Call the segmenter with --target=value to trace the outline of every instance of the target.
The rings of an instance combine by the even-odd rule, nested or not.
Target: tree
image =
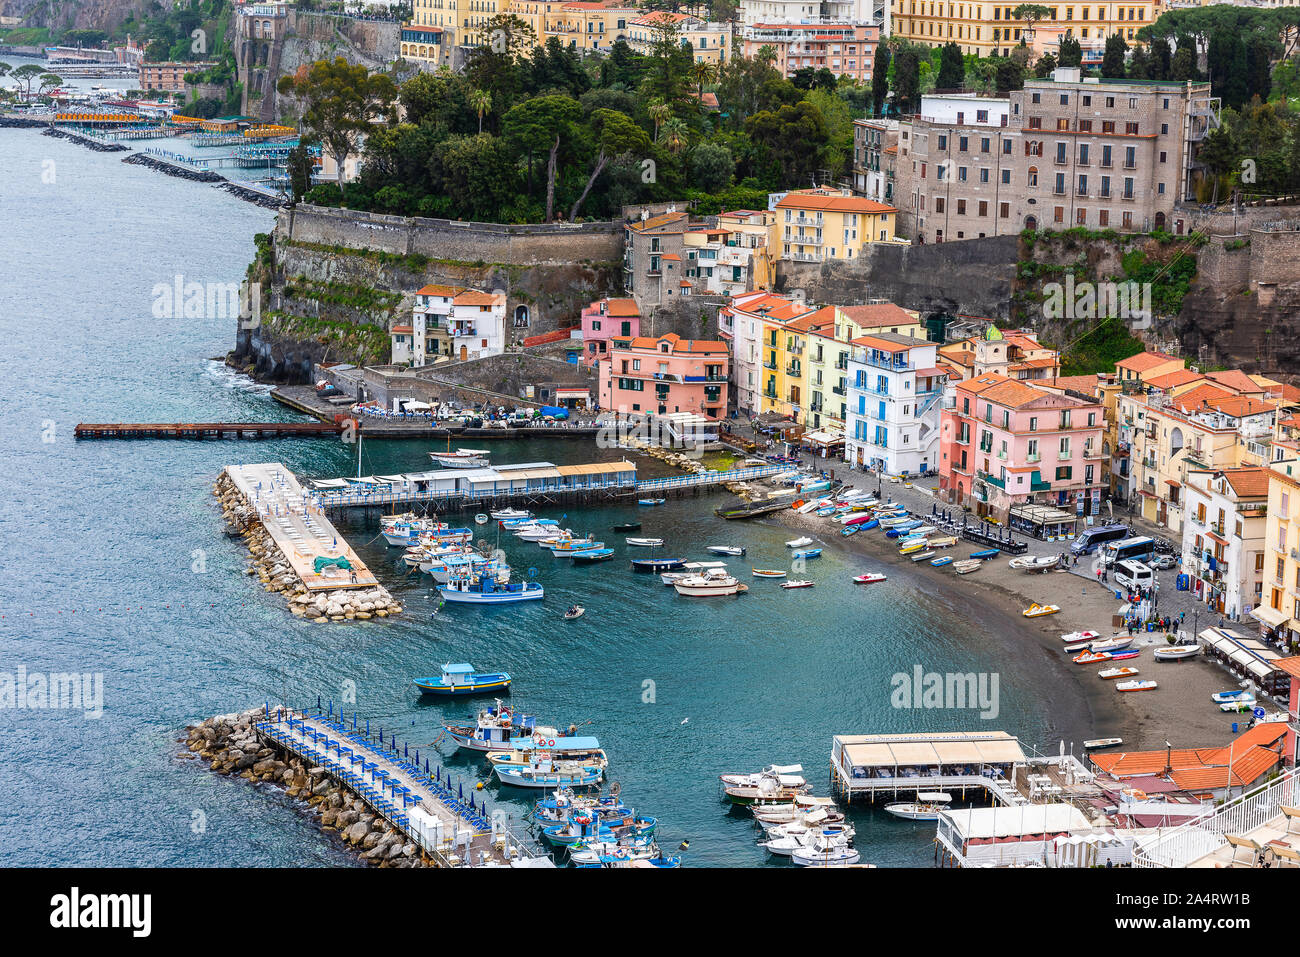
[[[1003,58],[998,64],[995,79],[996,89],[1000,94],[1022,89],[1024,85],[1025,70],[1023,66],[1011,58]]]
[[[691,153],[689,166],[691,181],[696,188],[708,193],[719,193],[730,185],[734,173],[735,163],[730,151],[723,145],[706,142],[701,142],[695,146]]]
[[[920,58],[918,52],[911,44],[902,46],[895,55],[893,61],[895,106],[900,114],[913,113],[919,108],[920,82]]]
[[[717,75],[717,69],[711,64],[704,61],[700,61],[693,65],[692,71],[697,87],[697,96],[702,100],[705,85],[713,81]]]
[[[877,53],[873,67],[872,84],[872,102],[874,115],[881,116],[888,96],[888,77],[891,55],[888,46],[881,43],[877,48]]]
[[[1197,64],[1195,41],[1189,36],[1179,36],[1176,45],[1176,50],[1171,61],[1169,78],[1177,81],[1196,80],[1200,79]]]
[[[287,172],[289,180],[291,195],[291,202],[297,205],[311,187],[311,178],[314,166],[310,153],[306,145],[300,144],[291,149],[287,157]]]
[[[1060,41],[1058,58],[1059,66],[1067,68],[1079,68],[1082,64],[1082,48],[1080,43],[1077,39],[1067,36]]]
[[[1053,10],[1045,5],[1032,3],[1022,3],[1011,10],[1011,19],[1024,21],[1028,30],[1031,34],[1037,21],[1053,18]]]
[[[1034,76],[1041,79],[1050,77],[1058,64],[1055,56],[1049,53],[1040,57],[1034,64]]]
[[[571,148],[578,133],[582,116],[582,106],[571,97],[560,95],[546,95],[527,100],[511,109],[503,119],[503,133],[518,144],[522,144],[531,151],[534,144],[544,144],[548,149],[547,183],[545,213],[545,222],[553,221],[555,185],[561,150]]]
[[[478,120],[478,132],[482,134],[483,115],[491,110],[492,100],[491,95],[487,91],[474,89],[470,91],[468,99],[471,106],[477,114]]]
[[[32,83],[46,72],[44,68],[35,64],[25,64],[13,70],[10,75],[25,91],[25,98],[30,100]]]
[[[1214,174],[1214,182],[1212,203],[1217,203],[1219,179],[1237,167],[1239,150],[1232,133],[1227,126],[1220,126],[1208,134],[1197,152],[1197,160]]]
[[[590,119],[590,130],[597,148],[596,158],[585,186],[570,210],[569,221],[576,221],[579,211],[595,183],[611,161],[621,156],[628,155],[645,157],[651,151],[651,145],[645,132],[626,115],[615,111],[602,109],[594,111]]]
[[[375,128],[376,122],[391,110],[398,91],[386,74],[371,74],[364,65],[353,65],[339,57],[332,61],[316,61],[303,74],[282,76],[277,85],[278,92],[292,97],[300,104],[302,125],[321,143],[323,150],[336,162],[339,190],[344,193],[343,181],[345,161]]]
[[[661,100],[656,99],[651,101],[647,109],[648,114],[654,125],[654,141],[659,142],[661,128],[666,121],[672,117],[672,111],[670,106]]]
[[[56,89],[63,85],[63,80],[59,75],[49,72],[41,74],[39,78],[39,83],[38,94],[44,94],[47,90]]]
[[[954,90],[959,89],[963,86],[965,72],[964,61],[960,46],[953,41],[949,41],[941,48],[939,72],[936,82],[936,88],[942,90]]]
[[[666,120],[663,126],[664,140],[666,145],[671,153],[677,154],[686,146],[689,133],[689,128],[683,120],[674,116]]]
[[[1247,58],[1246,47],[1240,35],[1235,32],[1217,31],[1211,34],[1207,52],[1207,67],[1214,94],[1221,97],[1223,105],[1238,109],[1249,99],[1247,76]]]
[[[1122,79],[1126,78],[1125,60],[1128,48],[1126,41],[1118,32],[1107,37],[1100,71],[1102,78],[1117,79]]]

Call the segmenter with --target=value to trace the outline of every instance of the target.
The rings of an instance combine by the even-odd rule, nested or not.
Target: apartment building
[[[1260,467],[1218,470],[1198,468],[1188,470],[1185,491],[1185,515],[1182,538],[1182,571],[1189,576],[1192,594],[1214,611],[1235,620],[1260,603],[1263,591],[1269,483],[1269,469]]]
[[[623,298],[606,298],[595,301],[581,311],[581,331],[583,346],[583,360],[587,365],[591,365],[608,355],[608,341],[615,336],[636,338],[640,336],[640,309],[635,299]]]
[[[443,358],[465,360],[504,353],[506,296],[502,293],[487,293],[455,286],[432,284],[416,290],[411,324],[396,324],[390,330],[393,364],[408,363],[414,366],[426,365]]]
[[[891,0],[892,35],[918,43],[934,46],[954,42],[960,45],[963,53],[985,56],[1006,56],[1023,40],[1043,52],[1058,45],[1060,37],[1069,36],[1078,40],[1085,53],[1085,61],[1094,58],[1099,62],[1106,38],[1117,33],[1131,45],[1137,42],[1137,31],[1152,24],[1163,10],[1159,0],[1125,0],[1121,3],[1057,3],[1045,5],[1050,14],[1032,24],[1013,15],[1019,4],[983,2],[950,2],[946,0]],[[1035,44],[1040,35],[1045,42]]]
[[[644,55],[651,54],[664,35],[665,27],[675,30],[678,42],[691,44],[695,61],[713,64],[725,63],[730,57],[732,48],[732,24],[708,22],[700,18],[686,14],[663,11],[652,11],[635,16],[629,22],[627,33],[627,42],[634,52]]]
[[[1102,479],[1101,454],[1104,425],[1101,403],[1067,394],[1040,389],[993,372],[956,383],[942,415],[939,463],[939,494],[946,500],[1006,523],[1018,505],[1035,504],[1069,508],[1079,515],[1098,514],[1105,485]]]
[[[1262,623],[1262,631],[1266,636],[1281,638],[1293,647],[1300,642],[1300,443],[1293,439],[1279,440],[1280,456],[1270,463],[1261,602],[1250,613]]]
[[[774,206],[776,217],[771,226],[770,248],[780,251],[780,258],[810,262],[851,259],[859,256],[866,245],[876,242],[893,242],[897,208],[853,195],[849,191],[820,188],[787,192]]]
[[[716,419],[725,417],[728,403],[729,354],[726,342],[718,340],[687,340],[672,333],[658,338],[617,336],[610,339],[608,357],[599,362],[601,407],[625,413],[693,413]]]
[[[890,35],[891,0],[799,0],[738,0],[738,18],[744,26],[766,23],[860,22],[874,25],[885,35]]]
[[[1054,378],[1059,372],[1059,352],[1042,345],[1030,332],[1022,330],[1002,330],[990,324],[983,335],[969,337],[939,346],[937,358],[952,370],[950,379],[970,379],[990,372],[1021,380],[1044,380]]]
[[[852,339],[848,369],[848,405],[845,440],[845,459],[861,468],[869,468],[890,475],[917,475],[938,469],[941,404],[948,373],[937,365],[937,343],[889,333],[877,333]]]
[[[1052,79],[1027,79],[1024,89],[1000,99],[959,95],[923,97],[921,115],[901,124],[896,172],[901,231],[919,242],[939,242],[1015,233],[1024,229],[1081,227],[1127,231],[1167,230],[1180,235],[1188,229],[1188,218],[1176,205],[1192,197],[1191,176],[1196,147],[1217,121],[1218,99],[1210,96],[1210,85],[1178,82],[1081,79],[1078,68],[1056,70]]]
[[[138,81],[142,90],[157,90],[167,92],[184,92],[186,88],[185,77],[188,73],[200,73],[216,65],[210,61],[187,61],[147,62],[142,60],[138,67]]]
[[[767,243],[776,214],[771,211],[735,210],[719,214],[715,225],[700,224],[689,227],[684,234],[682,254],[685,262],[685,275],[694,292],[730,296],[770,286],[773,279],[774,265]]]
[[[732,343],[732,378],[735,407],[741,414],[755,416],[763,412],[764,372],[775,370],[775,357],[763,353],[764,346],[770,343],[769,354],[776,343],[775,330],[785,322],[815,311],[803,302],[762,291],[733,297],[731,303],[719,311],[719,335]]]
[[[774,68],[788,79],[801,69],[828,69],[836,76],[847,76],[859,83],[870,83],[874,57],[880,34],[880,28],[865,22],[826,22],[815,20],[808,22],[760,22],[742,26],[736,47],[745,58],[754,60],[765,47],[775,54]]]
[[[853,175],[854,193],[876,202],[892,205],[894,201],[895,168],[898,152],[899,121],[891,119],[854,119],[854,146]]]
[[[642,209],[632,218],[625,217],[624,289],[635,297],[642,309],[689,294],[691,283],[687,277],[683,259],[684,237],[689,225],[689,214],[670,205],[662,212],[655,213],[649,209]]]

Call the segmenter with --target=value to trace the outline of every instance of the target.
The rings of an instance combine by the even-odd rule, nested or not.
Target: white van
[[[1130,590],[1137,591],[1151,588],[1155,580],[1155,572],[1147,565],[1141,562],[1133,560],[1124,560],[1117,563],[1114,568],[1114,581],[1120,586]]]

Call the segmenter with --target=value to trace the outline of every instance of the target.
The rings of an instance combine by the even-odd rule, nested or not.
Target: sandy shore
[[[889,566],[888,575],[910,577],[959,615],[969,618],[974,608],[1006,630],[1007,650],[1058,658],[1061,681],[1076,681],[1091,713],[1093,737],[1122,736],[1126,748],[1148,749],[1163,748],[1167,740],[1177,747],[1212,746],[1229,742],[1234,720],[1243,730],[1250,715],[1220,713],[1210,694],[1237,687],[1234,678],[1218,666],[1201,658],[1175,663],[1156,663],[1150,653],[1162,634],[1142,635],[1134,645],[1143,651],[1142,657],[1121,663],[1140,668],[1140,678],[1157,680],[1160,686],[1152,692],[1119,693],[1096,673],[1107,665],[1075,665],[1061,649],[1060,634],[1091,629],[1107,636],[1118,630],[1111,623],[1121,604],[1112,590],[1080,574],[1063,571],[1028,573],[1008,568],[1008,558],[1000,556],[973,573],[959,576],[948,567],[936,567],[898,555],[896,542],[877,528],[842,537],[839,523],[787,509],[770,518],[815,538],[819,545],[863,557],[863,572]],[[885,483],[885,496],[902,502],[923,515],[929,513],[932,502],[923,491]],[[1060,605],[1060,613],[1044,618],[1026,620],[1020,612],[1034,602]],[[1062,544],[1030,540],[1030,555],[1053,555],[1062,551]],[[957,545],[942,552],[961,559],[982,547],[960,539]],[[1162,573],[1161,594],[1173,594],[1172,572]],[[875,481],[857,475],[859,485],[874,491]],[[1201,628],[1213,623],[1207,615],[1201,615]],[[1185,626],[1190,630],[1193,618],[1189,612]],[[1014,659],[1006,669],[1014,675]]]

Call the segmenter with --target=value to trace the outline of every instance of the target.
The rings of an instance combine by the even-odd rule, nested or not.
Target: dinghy
[[[1128,648],[1132,643],[1134,639],[1132,636],[1115,636],[1115,637],[1095,641],[1090,644],[1090,650],[1097,652],[1110,652],[1121,651]]]
[[[678,558],[662,558],[660,559],[651,559],[631,560],[631,566],[638,571],[668,571],[683,568],[686,560]]]
[[[664,545],[664,540],[660,538],[649,538],[629,537],[625,539],[625,543],[630,546],[641,547],[660,547]]]
[[[960,574],[967,574],[978,570],[983,565],[981,561],[973,559],[967,559],[954,562],[952,566],[954,571]]]
[[[662,498],[649,498],[645,499],[638,499],[637,504],[641,506],[655,506],[664,504],[666,500]]]
[[[768,578],[786,578],[787,572],[782,570],[751,568],[753,577]]]
[[[578,605],[574,605],[564,613],[564,620],[573,620],[582,616],[585,612],[585,607]]]
[[[887,577],[885,574],[877,573],[867,573],[853,577],[854,583],[873,583],[885,581]]]
[[[612,526],[611,531],[622,533],[641,530],[642,522],[634,522],[632,523],[625,523]]]
[[[791,548],[800,548],[812,544],[813,540],[809,537],[801,537],[785,542],[786,547]]]
[[[746,548],[738,546],[732,546],[710,545],[705,549],[713,554],[719,555],[738,556],[742,556],[746,554]]]
[[[852,525],[842,529],[841,534],[844,538],[855,534],[862,529],[862,525]]]
[[[809,580],[790,580],[792,581],[783,582],[780,587],[784,589],[789,589],[808,588],[814,586],[814,582]]]
[[[930,559],[930,564],[935,567],[941,567],[953,563],[954,559],[950,556],[943,556],[941,557]]]
[[[489,520],[489,516],[483,513],[479,513],[474,516],[474,520],[476,524],[481,525],[486,524]]]
[[[571,552],[568,557],[574,560],[574,564],[592,563],[601,561],[610,560],[614,554],[614,550],[610,548],[592,548],[584,550]]]
[[[1111,653],[1111,661],[1125,660],[1140,657],[1141,651],[1137,649],[1125,649],[1127,650],[1116,651]]]
[[[1200,653],[1200,645],[1173,645],[1155,649],[1153,653],[1154,659],[1158,661],[1179,661],[1194,657]]]
[[[814,548],[816,549],[798,550],[793,552],[792,557],[796,559],[814,559],[820,557],[822,553],[822,548]]]
[[[927,549],[927,550],[912,554],[908,557],[915,563],[918,563],[922,561],[927,560],[935,556],[935,552],[932,550]]]
[[[1123,739],[1119,737],[1111,737],[1107,738],[1090,739],[1083,742],[1083,747],[1087,750],[1093,750],[1112,747],[1123,743]]]

